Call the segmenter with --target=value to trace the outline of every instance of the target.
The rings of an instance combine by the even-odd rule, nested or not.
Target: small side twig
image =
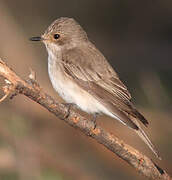
[[[72,109],[67,117],[65,116],[68,112],[68,107],[65,105],[60,103],[55,100],[41,89],[39,85],[35,80],[35,76],[31,73],[29,82],[23,80],[11,69],[0,59],[0,75],[2,76],[10,82],[12,86],[12,88],[10,92],[23,94],[34,101],[38,103],[56,116],[60,119],[64,121],[71,126],[77,128],[85,134],[91,137],[121,158],[138,171],[143,175],[151,179],[155,179],[156,180],[160,179],[165,180],[171,180],[171,178],[166,172],[166,171],[161,168],[150,159],[132,147],[128,145],[101,127],[99,126],[95,126],[94,122],[93,122],[76,112]],[[9,95],[6,93],[5,97]]]

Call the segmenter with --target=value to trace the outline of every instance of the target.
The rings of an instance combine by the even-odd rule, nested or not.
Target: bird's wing
[[[63,53],[62,58],[62,63],[64,70],[68,76],[70,76],[78,85],[91,94],[106,107],[111,111],[111,113],[118,117],[122,122],[132,128],[137,129],[137,125],[130,119],[128,117],[126,114],[129,114],[139,119],[143,124],[147,125],[148,123],[146,119],[133,107],[130,101],[131,97],[125,85],[121,82],[119,78],[113,69],[110,65],[105,59],[103,55],[93,46],[89,46],[91,47],[74,48],[67,51]]]

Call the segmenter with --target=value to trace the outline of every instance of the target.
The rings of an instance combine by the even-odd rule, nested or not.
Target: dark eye
[[[57,39],[61,36],[59,34],[54,34],[54,39]]]

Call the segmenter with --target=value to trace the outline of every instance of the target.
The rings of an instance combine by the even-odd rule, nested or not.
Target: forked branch
[[[18,94],[22,94],[26,96],[34,101],[38,103],[56,116],[60,119],[65,121],[69,125],[79,129],[81,131],[86,135],[91,137],[121,158],[129,164],[139,172],[150,179],[154,179],[171,180],[171,178],[164,170],[159,167],[150,159],[132,147],[128,145],[101,127],[99,126],[94,127],[94,122],[90,120],[76,112],[72,108],[69,113],[68,106],[62,104],[55,100],[49,95],[43,91],[35,80],[35,76],[32,72],[27,81],[23,80],[11,69],[6,65],[7,64],[0,59],[0,74],[5,80],[6,84],[3,88],[5,95],[5,97],[1,99],[4,100],[6,96],[11,95],[12,97]]]

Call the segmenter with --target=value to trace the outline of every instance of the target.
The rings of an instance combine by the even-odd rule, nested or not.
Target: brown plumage
[[[102,54],[89,40],[86,33],[78,23],[73,18],[59,18],[51,24],[45,32],[40,38],[46,46],[48,53],[48,68],[51,81],[56,91],[68,102],[77,104],[81,109],[89,113],[104,113],[120,121],[132,129],[137,133],[156,155],[159,159],[159,156],[155,148],[139,124],[138,120],[142,122],[146,126],[148,125],[148,121],[137,111],[131,102],[131,96],[126,87],[120,80],[117,74]],[[39,37],[31,39],[34,40],[39,40]]]
[[[131,96],[126,87],[121,81],[113,69],[100,52],[96,49],[94,45],[90,43],[90,45],[86,44],[80,47],[73,48],[64,52],[62,57],[62,61],[63,67],[66,73],[70,76],[72,76],[72,79],[76,82],[83,88],[87,89],[92,95],[96,96],[97,99],[110,108],[112,113],[118,109],[120,114],[126,118],[120,118],[129,126],[135,129],[138,129],[129,118],[122,112],[125,112],[136,118],[138,118],[143,124],[147,126],[148,122],[133,106],[130,100]],[[89,56],[90,61],[86,60]]]

